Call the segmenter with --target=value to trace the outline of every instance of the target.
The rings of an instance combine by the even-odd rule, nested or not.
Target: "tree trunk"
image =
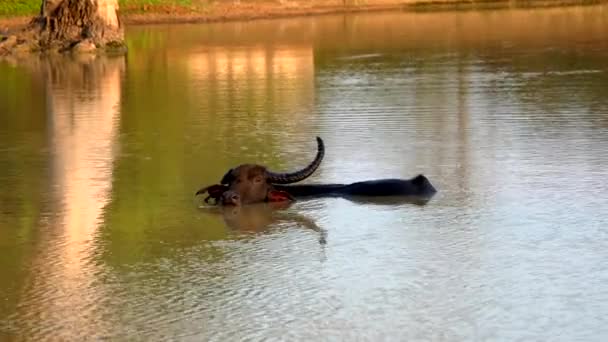
[[[9,37],[0,42],[0,55],[21,52],[71,51],[80,52],[90,52],[100,49],[124,49],[124,32],[118,16],[118,0],[42,0],[41,8],[39,16],[35,17],[27,28],[16,36]]]

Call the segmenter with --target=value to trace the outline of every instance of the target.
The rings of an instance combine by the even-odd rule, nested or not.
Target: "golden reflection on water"
[[[237,47],[258,45],[262,43],[266,45],[311,46],[324,52],[342,50],[356,53],[357,49],[382,49],[384,53],[396,49],[424,49],[442,47],[464,48],[516,44],[526,46],[557,46],[567,46],[575,41],[588,42],[583,48],[592,49],[608,44],[605,39],[608,19],[608,8],[604,5],[594,6],[574,6],[562,8],[497,10],[428,12],[385,12],[293,18],[288,20],[263,20],[252,22],[210,24],[201,29],[183,30],[177,27],[167,29],[164,33],[166,39],[156,41],[171,49],[178,47],[196,51],[210,46]],[[148,29],[134,26],[126,29],[135,32]]]
[[[112,179],[112,166],[116,149],[116,139],[118,132],[119,113],[118,109],[121,93],[121,76],[124,69],[124,59],[111,59],[103,62],[93,61],[84,65],[71,66],[66,64],[57,66],[64,73],[73,80],[73,84],[62,82],[50,82],[49,113],[51,117],[51,149],[53,156],[53,182],[56,188],[57,202],[60,206],[57,210],[63,215],[60,225],[65,228],[66,246],[74,246],[74,242],[92,241],[101,218],[102,210],[110,198]],[[80,260],[75,254],[69,253],[67,259]],[[85,94],[82,88],[88,88]],[[84,79],[80,80],[84,73]]]
[[[331,17],[319,18],[314,33],[316,45],[324,49],[339,49],[344,47],[372,49],[378,47],[397,49],[411,48],[418,49],[445,47],[458,47],[459,50],[472,47],[489,47],[513,44],[539,47],[568,45],[575,41],[583,41],[589,43],[583,48],[592,49],[607,44],[605,38],[606,34],[605,30],[608,20],[608,11],[605,6],[582,6],[565,8],[497,10],[427,13],[386,13],[354,15],[345,16],[342,22]],[[334,43],[339,36],[344,40],[341,44]]]
[[[281,44],[273,45],[247,44],[240,46],[208,46],[202,49],[194,49],[185,53],[180,49],[171,50],[170,60],[176,64],[185,63],[188,77],[192,85],[189,91],[189,97],[199,106],[192,115],[196,121],[206,125],[199,130],[209,137],[206,142],[215,141],[224,149],[221,154],[210,155],[218,165],[222,165],[224,158],[232,156],[239,159],[227,162],[224,167],[228,167],[236,162],[253,161],[272,163],[282,154],[292,157],[299,158],[297,139],[291,144],[286,144],[282,138],[312,129],[315,104],[315,67],[313,45]],[[315,143],[311,135],[304,143],[306,147]],[[241,155],[241,148],[247,148],[248,154],[244,159]],[[216,172],[205,179],[209,180],[222,176]]]
[[[43,334],[58,324],[78,327],[78,331],[66,330],[56,335],[65,337],[87,336],[104,324],[102,317],[95,316],[100,312],[97,306],[104,294],[102,289],[95,287],[96,278],[101,272],[95,256],[99,247],[97,239],[99,226],[103,223],[102,214],[111,197],[112,185],[112,169],[115,156],[119,117],[118,107],[121,95],[121,79],[125,66],[123,58],[108,59],[86,59],[77,61],[61,59],[50,59],[44,64],[48,91],[47,113],[49,120],[49,145],[52,163],[49,174],[52,190],[51,215],[47,222],[41,222],[40,229],[44,231],[32,261],[30,279],[22,295],[26,300],[20,307],[21,315],[28,317],[38,317],[38,331]]]
[[[255,115],[257,111],[269,105],[268,101],[276,100],[271,104],[292,112],[281,111],[280,115],[302,115],[311,110],[314,103],[314,59],[312,46],[284,45],[268,47],[260,45],[234,47],[212,46],[205,49],[201,52],[192,52],[187,55],[188,75],[199,87],[195,86],[194,90],[198,92],[218,88],[212,100],[216,102],[227,102],[234,101],[250,114]],[[175,60],[181,60],[184,55],[180,53]]]

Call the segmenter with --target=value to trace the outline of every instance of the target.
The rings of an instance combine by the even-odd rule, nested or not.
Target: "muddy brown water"
[[[604,341],[608,335],[608,14],[606,5],[532,10],[425,13],[380,13],[203,25],[137,26],[127,28],[129,51],[127,58],[57,58],[0,63],[0,340],[222,340],[392,340],[461,341],[483,340]],[[260,162],[278,171],[298,168],[314,158],[316,134],[324,138],[327,150],[323,163],[309,182],[347,182],[386,177],[408,178],[423,172],[440,191],[427,205],[381,201],[353,201],[337,198],[307,200],[278,211],[264,206],[223,211],[200,207],[193,194],[199,187],[216,182],[229,167],[244,162]]]

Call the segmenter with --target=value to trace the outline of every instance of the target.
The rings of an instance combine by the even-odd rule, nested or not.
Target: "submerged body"
[[[347,184],[314,184],[292,185],[274,185],[275,190],[287,192],[294,197],[347,197],[351,196],[374,197],[397,196],[414,197],[423,199],[427,199],[433,196],[437,191],[425,176],[419,175],[411,179],[382,179],[363,181]]]

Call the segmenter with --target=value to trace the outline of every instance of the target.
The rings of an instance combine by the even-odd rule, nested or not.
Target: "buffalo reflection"
[[[319,243],[325,246],[327,233],[324,229],[320,227],[310,218],[300,214],[283,210],[290,207],[291,203],[277,202],[275,203],[262,203],[244,206],[204,206],[198,207],[202,210],[214,214],[221,215],[227,227],[235,231],[243,233],[259,233],[264,232],[271,228],[281,224],[295,224],[319,233]]]

